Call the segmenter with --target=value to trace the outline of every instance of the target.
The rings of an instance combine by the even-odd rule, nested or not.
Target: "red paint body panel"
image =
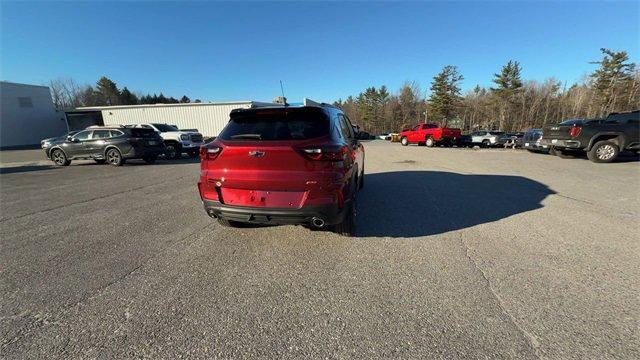
[[[329,112],[327,116],[328,134],[316,137],[288,140],[255,138],[255,134],[249,132],[241,140],[225,135],[204,146],[201,150],[200,178],[198,184],[200,195],[204,202],[208,202],[209,210],[247,208],[255,216],[262,218],[271,211],[278,211],[277,216],[282,216],[282,212],[306,214],[313,213],[330,221],[337,221],[338,210],[343,209],[346,199],[352,199],[352,191],[357,191],[357,181],[363,173],[364,163],[364,147],[358,141],[348,142],[338,132],[339,124]],[[250,130],[261,131],[266,137],[273,136],[267,127],[272,124],[264,120],[267,126],[251,126],[241,121],[234,125],[242,128],[243,133]],[[273,109],[274,122],[287,123],[278,117],[279,113],[297,110]],[[300,130],[292,126],[296,136],[300,136]],[[267,110],[255,110],[265,114]],[[325,110],[311,109],[316,112]]]
[[[452,141],[461,136],[461,130],[456,128],[440,128],[433,124],[420,123],[411,130],[406,130],[400,133],[401,137],[406,137],[409,143],[423,143],[429,136],[433,138],[433,140],[437,142],[446,141]]]
[[[235,206],[265,207],[278,208],[299,208],[303,205],[308,194],[308,191],[296,192],[272,191],[251,190],[227,188],[226,187],[221,189],[222,198],[225,204]]]

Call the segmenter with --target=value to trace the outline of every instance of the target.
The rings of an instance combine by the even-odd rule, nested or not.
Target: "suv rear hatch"
[[[227,205],[281,208],[299,208],[309,202],[320,201],[321,194],[317,190],[328,182],[340,180],[335,178],[334,162],[319,157],[341,150],[330,145],[330,120],[321,108],[303,107],[301,108],[273,108],[238,110],[232,112],[230,122],[215,141],[203,148],[203,153],[209,149],[219,149],[217,155],[211,156],[204,154],[202,166],[203,176],[206,172],[207,183],[217,183],[218,200]]]
[[[131,134],[129,141],[134,147],[158,147],[162,146],[162,140],[158,133],[151,129],[141,128],[131,128],[129,130]]]

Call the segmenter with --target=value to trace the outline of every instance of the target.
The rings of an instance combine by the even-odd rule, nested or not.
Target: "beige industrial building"
[[[115,106],[81,107],[66,113],[70,129],[79,129],[91,125],[87,119],[93,118],[94,124],[100,124],[100,119],[104,125],[120,124],[163,123],[175,125],[180,129],[196,129],[205,136],[217,136],[229,120],[229,114],[233,109],[242,108],[249,108],[259,106],[274,105],[269,103],[250,101],[237,101],[233,102],[172,104],[131,105]]]

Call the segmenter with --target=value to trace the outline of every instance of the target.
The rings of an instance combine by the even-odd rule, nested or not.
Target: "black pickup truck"
[[[592,162],[602,163],[614,161],[617,157],[620,151],[640,151],[640,110],[628,112],[612,113],[604,119],[548,125],[543,128],[541,144],[549,146],[556,152],[562,152],[568,150],[574,150],[585,151]]]

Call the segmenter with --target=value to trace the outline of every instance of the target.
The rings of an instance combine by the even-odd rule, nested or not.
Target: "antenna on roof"
[[[285,106],[288,106],[285,95],[284,94],[283,84],[282,80],[280,80],[280,84],[282,96],[283,97],[275,98],[273,102],[276,103],[281,104]]]

